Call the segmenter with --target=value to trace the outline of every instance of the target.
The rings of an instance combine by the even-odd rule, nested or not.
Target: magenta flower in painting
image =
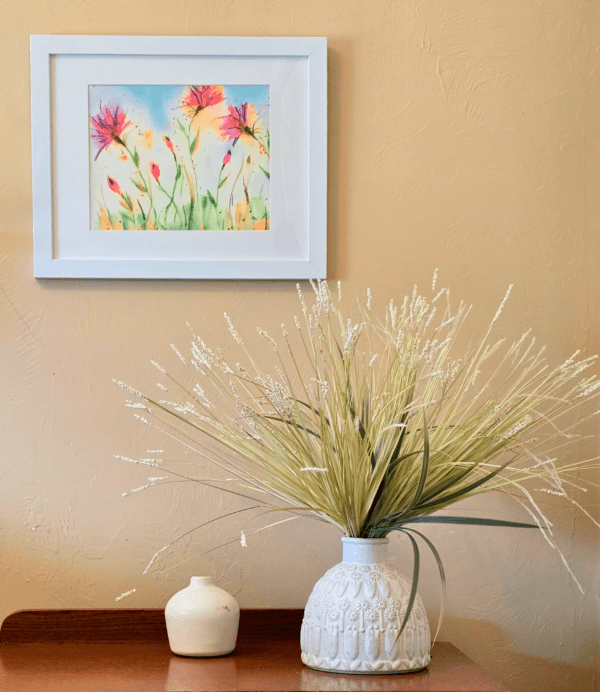
[[[160,170],[159,166],[155,162],[151,162],[150,167],[150,171],[153,177],[158,181],[161,173]]]
[[[231,158],[231,151],[230,149],[224,157],[222,163],[222,168],[223,168],[230,162]]]
[[[249,137],[256,140],[256,130],[257,118],[254,106],[246,102],[238,106],[228,106],[229,114],[222,117],[223,122],[220,127],[222,139],[233,139],[235,144],[240,137]]]
[[[114,192],[119,195],[123,195],[122,194],[119,184],[112,178],[107,176],[107,180],[109,188]]]
[[[91,134],[99,146],[99,149],[94,160],[96,160],[101,152],[109,146],[113,141],[122,146],[126,146],[121,137],[122,133],[131,123],[130,121],[125,122],[126,116],[125,112],[118,105],[113,109],[107,106],[104,110],[104,114],[101,113],[96,116],[91,118],[91,122],[96,131]]]
[[[217,105],[224,101],[223,86],[191,86],[188,94],[184,97],[182,106],[188,115],[193,118],[202,110],[209,107]]]

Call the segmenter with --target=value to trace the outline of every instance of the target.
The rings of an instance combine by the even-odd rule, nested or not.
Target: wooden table
[[[236,650],[228,656],[215,658],[189,658],[173,655],[169,648],[163,610],[145,609],[36,610],[19,611],[7,617],[0,628],[0,692],[152,692],[156,691],[189,692],[251,692],[343,691],[506,692],[505,688],[490,677],[450,643],[439,642],[433,647],[431,664],[425,671],[400,675],[360,675],[325,673],[309,669],[301,663],[299,639],[303,610],[242,610]]]

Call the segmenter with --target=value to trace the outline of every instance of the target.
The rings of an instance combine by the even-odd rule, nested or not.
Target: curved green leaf
[[[440,612],[438,620],[438,624],[432,644],[434,644],[437,639],[441,626],[445,610],[446,600],[446,582],[445,573],[440,555],[430,540],[420,532],[414,529],[405,528],[404,531],[410,531],[420,536],[428,545],[437,563],[440,576],[441,586],[441,593]]]
[[[414,538],[407,532],[403,531],[409,538],[412,544],[414,557],[413,570],[413,575],[410,594],[405,615],[399,631],[394,642],[395,645],[405,628],[411,613],[416,597],[419,577],[420,563],[419,548]]]
[[[400,521],[398,526],[411,523],[428,523],[451,524],[474,525],[515,528],[541,528],[536,524],[481,518],[454,516],[444,516],[430,516],[414,517]]]

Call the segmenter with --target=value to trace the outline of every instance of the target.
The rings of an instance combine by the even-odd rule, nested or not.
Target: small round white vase
[[[383,674],[412,672],[425,668],[430,660],[430,630],[422,598],[417,594],[410,617],[401,636],[397,636],[407,608],[411,587],[411,582],[386,563],[389,538],[371,539],[343,537],[343,560],[328,571],[316,584],[308,600],[301,629],[301,657],[304,664],[313,669],[331,672],[365,674]]]
[[[239,623],[239,605],[232,595],[215,585],[211,576],[192,577],[189,586],[175,594],[168,602],[165,609],[165,616],[170,647],[174,654],[192,657],[204,657],[221,656],[231,653],[236,645]]]

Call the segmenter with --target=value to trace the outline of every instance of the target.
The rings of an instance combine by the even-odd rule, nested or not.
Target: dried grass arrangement
[[[534,496],[547,493],[564,498],[594,520],[574,498],[574,490],[586,490],[577,470],[597,467],[597,458],[564,463],[568,446],[581,439],[580,425],[596,413],[589,404],[600,392],[600,379],[584,374],[596,356],[577,361],[578,352],[559,365],[550,365],[528,331],[511,346],[493,336],[510,289],[480,340],[464,353],[456,353],[456,338],[470,311],[464,302],[453,312],[447,289],[436,290],[437,270],[427,299],[415,289],[398,306],[392,299],[378,320],[372,315],[370,290],[350,320],[345,314],[340,285],[335,297],[326,282],[311,282],[314,295],[310,305],[298,286],[299,314],[277,339],[257,328],[274,362],[271,373],[262,371],[226,314],[225,318],[235,345],[231,360],[212,350],[192,329],[191,355],[187,358],[172,344],[181,372],[176,376],[152,360],[163,377],[156,396],[148,396],[121,382],[116,382],[137,399],[126,402],[142,422],[153,425],[198,454],[204,467],[207,459],[223,477],[187,476],[167,470],[159,458],[124,460],[161,468],[161,475],[135,491],[178,478],[199,483],[254,501],[252,505],[223,516],[256,509],[290,514],[284,519],[240,535],[244,547],[248,536],[286,521],[307,519],[334,524],[345,536],[379,538],[400,530],[410,539],[414,552],[413,590],[416,595],[419,572],[419,538],[434,553],[444,585],[443,565],[433,544],[414,525],[421,523],[444,523],[540,529],[547,542],[558,551],[550,524]],[[525,509],[532,521],[520,522],[437,514],[466,497],[494,491],[506,493]],[[154,554],[144,574],[175,541]],[[223,517],[203,521],[198,529]]]

